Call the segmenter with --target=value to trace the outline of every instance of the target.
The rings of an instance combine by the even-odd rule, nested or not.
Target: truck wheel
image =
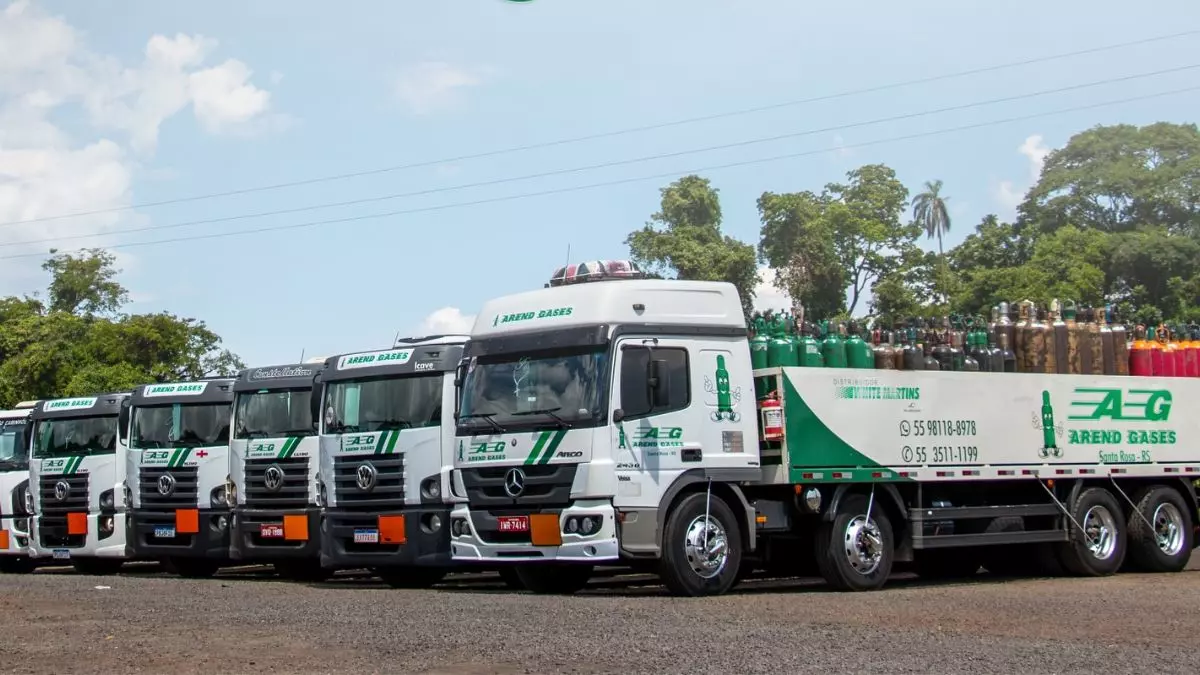
[[[324,581],[332,576],[332,571],[321,566],[318,560],[295,560],[277,562],[272,565],[279,576],[294,581],[315,583]]]
[[[919,550],[914,552],[916,573],[921,577],[927,579],[962,579],[974,577],[981,567],[981,556],[978,551],[967,548],[955,548],[939,550]]]
[[[431,587],[440,582],[448,574],[446,569],[435,567],[375,567],[372,571],[387,585],[392,588],[403,589],[422,589]]]
[[[99,558],[80,558],[72,561],[72,566],[77,573],[87,575],[102,576],[119,573],[124,561]]]
[[[518,579],[526,589],[536,594],[545,594],[568,595],[573,594],[585,588],[594,570],[592,565],[552,564],[538,564],[520,565],[515,568]]]
[[[705,493],[692,493],[683,498],[672,510],[668,516],[664,529],[662,556],[659,567],[659,576],[672,595],[693,597],[719,595],[728,591],[738,579],[742,555],[741,535],[737,517],[724,500],[714,494],[708,499]],[[704,520],[708,501],[708,522]]]
[[[872,511],[870,521],[867,520],[868,496],[855,493],[845,495],[839,503],[838,510],[832,522],[823,522],[817,531],[815,553],[822,576],[835,589],[847,591],[875,590],[883,586],[889,578],[894,561],[894,544],[891,524],[877,499]]]
[[[1132,568],[1140,571],[1160,573],[1181,571],[1188,563],[1193,545],[1193,528],[1191,515],[1185,501],[1176,490],[1160,485],[1146,487],[1133,498],[1137,510],[1128,517],[1128,554]],[[1152,527],[1146,525],[1148,520]]]
[[[212,560],[188,558],[171,558],[166,561],[166,566],[169,570],[182,577],[187,578],[209,578],[213,576],[219,568],[218,562]]]
[[[1079,495],[1071,509],[1075,522],[1068,524],[1070,531],[1070,541],[1058,545],[1059,557],[1066,570],[1078,576],[1105,576],[1117,573],[1126,554],[1127,538],[1125,517],[1117,501],[1107,490],[1100,488],[1087,488]]]
[[[526,590],[515,568],[511,566],[502,566],[498,571],[500,578],[507,588],[511,590]]]
[[[23,556],[19,557],[13,556],[0,557],[0,573],[11,574],[24,574],[32,572],[34,568],[33,561]]]

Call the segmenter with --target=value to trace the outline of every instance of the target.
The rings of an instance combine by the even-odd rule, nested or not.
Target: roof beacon
[[[543,286],[547,288],[572,284],[589,282],[649,278],[632,260],[594,260],[581,263],[567,265],[559,268],[553,273],[549,282]]]

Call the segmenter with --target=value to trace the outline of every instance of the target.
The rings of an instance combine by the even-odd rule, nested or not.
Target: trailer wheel
[[[728,591],[737,582],[742,557],[741,534],[737,519],[732,509],[716,494],[697,492],[688,495],[678,502],[670,512],[664,527],[663,550],[659,568],[659,577],[672,595],[693,597],[719,595]]]
[[[219,568],[219,563],[213,560],[189,558],[170,558],[165,561],[168,570],[184,578],[211,578]]]
[[[79,558],[72,561],[72,566],[77,573],[87,575],[104,576],[118,573],[122,568],[124,561],[111,559],[99,558]]]
[[[1067,524],[1070,529],[1070,540],[1059,545],[1060,559],[1067,571],[1079,576],[1106,576],[1116,573],[1122,565],[1126,552],[1127,541],[1126,520],[1118,502],[1108,491],[1102,488],[1087,488],[1079,495],[1071,509],[1075,522]]]
[[[1128,517],[1128,554],[1132,568],[1140,571],[1160,573],[1181,571],[1188,563],[1193,545],[1193,528],[1191,515],[1186,503],[1176,490],[1160,485],[1146,487],[1133,498],[1136,511]]]
[[[889,577],[894,563],[894,542],[891,524],[878,499],[873,507],[869,521],[867,517],[868,496],[856,493],[846,495],[839,503],[837,512],[832,522],[823,522],[816,533],[816,557],[822,576],[830,585],[839,590],[852,591],[874,590],[883,586]]]
[[[550,564],[541,564],[521,565],[516,567],[516,573],[519,580],[526,589],[536,594],[571,595],[585,588],[593,573],[593,566],[588,565],[548,563]]]
[[[387,585],[392,588],[403,589],[421,589],[431,587],[443,580],[448,572],[445,568],[431,567],[376,567],[371,570]]]

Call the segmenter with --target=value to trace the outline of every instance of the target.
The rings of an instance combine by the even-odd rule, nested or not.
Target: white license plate
[[[355,529],[354,534],[353,543],[379,543],[379,532],[375,529]]]
[[[173,527],[161,526],[163,527],[155,527],[154,532],[154,538],[174,538],[176,535],[176,529]]]
[[[54,559],[68,559],[72,556],[70,550],[66,549],[55,549],[52,553]]]
[[[262,524],[260,527],[260,536],[267,538],[284,538],[284,531],[282,525],[270,524]]]

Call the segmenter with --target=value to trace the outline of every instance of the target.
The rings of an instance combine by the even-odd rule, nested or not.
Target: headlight
[[[210,495],[210,502],[213,507],[223,507],[228,505],[228,486],[224,484],[213,489]]]
[[[102,493],[99,500],[100,507],[106,510],[110,510],[114,508],[115,504],[115,494],[114,490],[107,490]]]
[[[421,490],[424,497],[431,500],[435,500],[440,499],[440,476],[427,479],[422,483]]]

